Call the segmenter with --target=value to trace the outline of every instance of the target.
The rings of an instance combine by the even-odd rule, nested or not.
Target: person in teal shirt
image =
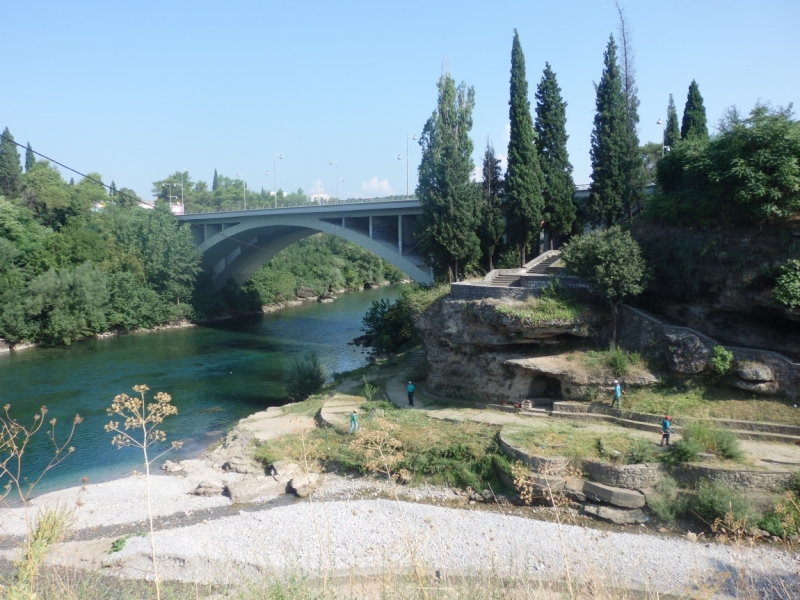
[[[662,436],[660,445],[664,446],[666,441],[666,446],[670,446],[671,424],[671,417],[667,415],[664,418],[661,423]]]
[[[407,387],[407,391],[409,403],[410,406],[414,406],[414,392],[415,388],[411,381],[408,381]]]
[[[359,426],[357,420],[357,410],[354,409],[352,413],[351,412],[350,422],[350,426],[349,433],[351,434],[356,432],[357,431]]]
[[[611,405],[612,409],[616,403],[617,408],[621,408],[621,394],[622,394],[620,385],[618,380],[615,379],[614,382],[613,399]]]

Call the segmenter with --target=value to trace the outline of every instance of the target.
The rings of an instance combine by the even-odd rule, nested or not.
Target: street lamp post
[[[407,182],[406,199],[409,195],[409,139],[418,140],[417,136],[414,134],[407,134],[407,151],[405,156],[401,155],[398,155],[398,160],[405,158],[406,162],[406,178]]]
[[[285,158],[282,154],[277,154],[273,156],[273,171],[275,199],[275,208],[277,208],[277,193],[276,172],[276,160]],[[266,174],[268,177],[269,173],[267,170]]]
[[[183,194],[184,189],[183,176],[183,172],[180,173],[181,181],[180,185],[181,187],[181,195],[180,199],[181,201],[181,205],[184,205],[184,192]],[[188,179],[188,175],[189,175],[191,171],[187,170],[186,172],[187,176],[187,181]]]
[[[658,125],[662,125],[662,158],[664,157],[666,145],[665,147],[665,123],[661,120],[663,119],[659,118],[656,123]]]
[[[243,210],[246,210],[246,183],[247,182],[243,181]],[[236,177],[241,179],[241,176],[238,172]]]
[[[337,205],[339,203],[338,186],[339,181],[338,172],[338,161],[334,161],[332,160],[328,163],[331,165],[335,165],[336,169],[336,201]]]

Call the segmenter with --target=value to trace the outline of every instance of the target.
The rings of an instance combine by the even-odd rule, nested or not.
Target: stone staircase
[[[527,274],[538,275],[546,275],[550,274],[550,268],[557,262],[561,259],[560,253],[549,257],[532,267],[527,270]]]
[[[497,273],[492,279],[491,284],[492,286],[511,287],[520,287],[520,273]]]

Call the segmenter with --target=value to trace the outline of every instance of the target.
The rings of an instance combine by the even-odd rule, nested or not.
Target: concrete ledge
[[[608,486],[599,483],[587,481],[584,485],[582,490],[587,499],[597,502],[602,502],[624,508],[640,508],[645,506],[646,502],[645,495],[639,492],[625,489]]]

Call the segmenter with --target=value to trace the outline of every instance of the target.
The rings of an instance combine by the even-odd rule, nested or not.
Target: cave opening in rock
[[[544,375],[538,375],[532,382],[530,392],[531,400],[535,400],[536,398],[545,399],[550,403],[554,400],[561,399],[561,383],[557,378]]]

